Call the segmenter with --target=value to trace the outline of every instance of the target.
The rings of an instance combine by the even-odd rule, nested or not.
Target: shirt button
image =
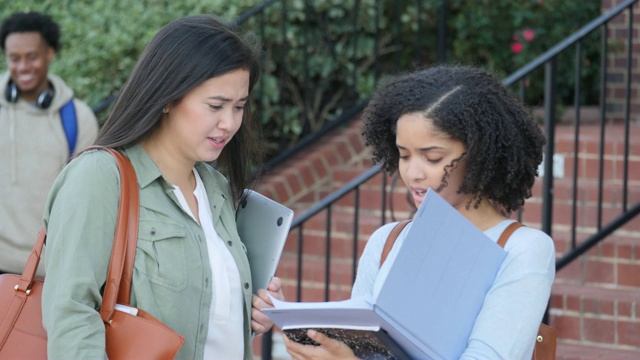
[[[232,246],[232,241],[227,241],[227,245],[230,246]]]
[[[156,232],[156,228],[154,227],[152,227],[150,231],[150,234],[153,236],[155,236],[157,231]]]
[[[209,284],[208,280],[210,279],[206,278],[205,281],[205,285],[207,288]]]
[[[249,289],[249,283],[247,282],[244,283],[244,288],[247,289]]]

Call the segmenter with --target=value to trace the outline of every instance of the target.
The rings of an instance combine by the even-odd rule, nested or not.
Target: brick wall
[[[628,75],[627,70],[628,63],[627,58],[627,38],[629,30],[629,15],[628,11],[624,11],[609,22],[608,35],[608,54],[607,61],[609,69],[607,75],[608,80],[607,93],[607,118],[611,121],[620,121],[624,120],[626,104],[626,88]],[[632,49],[634,57],[631,69],[632,74],[631,79],[631,94],[630,109],[632,114],[637,114],[640,110],[640,64],[638,61],[638,54],[640,54],[640,39],[639,35],[640,23],[640,4],[636,3],[633,7]],[[602,0],[601,5],[603,13],[624,2],[623,0]],[[632,116],[630,121],[640,122],[639,116]]]

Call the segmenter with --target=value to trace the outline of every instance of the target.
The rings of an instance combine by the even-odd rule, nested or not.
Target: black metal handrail
[[[545,109],[544,124],[548,143],[545,150],[545,159],[553,159],[555,136],[556,82],[557,60],[558,56],[568,50],[571,46],[576,45],[576,62],[575,127],[574,154],[578,153],[578,142],[580,111],[579,100],[580,96],[579,81],[580,68],[581,40],[597,30],[602,28],[601,45],[600,124],[598,195],[597,233],[577,246],[576,239],[577,175],[578,157],[574,158],[573,172],[574,176],[573,189],[572,228],[571,250],[563,255],[556,263],[556,270],[562,269],[574,259],[585,253],[612,232],[622,226],[637,214],[627,210],[629,148],[629,137],[631,81],[631,69],[633,49],[633,6],[638,0],[627,0],[589,23],[503,80],[503,84],[510,86],[525,78],[543,65],[545,66]],[[623,185],[623,212],[621,216],[614,220],[603,229],[602,222],[605,128],[606,111],[607,57],[608,22],[625,10],[629,12],[629,17],[627,36],[627,76],[625,102],[625,145]],[[542,229],[551,235],[553,206],[553,176],[545,176],[543,190],[543,220]],[[545,161],[545,174],[553,174],[553,161]]]

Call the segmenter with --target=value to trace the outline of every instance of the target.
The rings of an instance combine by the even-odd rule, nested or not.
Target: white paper
[[[115,310],[116,310],[131,314],[132,315],[137,316],[138,312],[138,310],[137,308],[121,304],[116,304],[115,306]]]
[[[281,301],[271,297],[274,307],[262,309],[262,312],[266,314],[281,329],[287,329],[303,327],[308,328],[328,328],[326,327],[370,330],[379,329],[379,323],[377,315],[372,311],[372,304],[364,299],[351,299],[342,301],[328,302],[289,302]]]

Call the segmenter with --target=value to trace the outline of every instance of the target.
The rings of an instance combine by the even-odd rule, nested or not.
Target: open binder
[[[399,251],[379,294],[377,299],[352,299],[343,301],[323,303],[298,303],[274,301],[275,308],[262,310],[285,333],[297,328],[332,329],[347,329],[377,332],[392,339],[391,348],[398,347],[392,355],[396,358],[427,359],[458,359],[466,347],[467,341],[484,300],[506,255],[505,251],[473,225],[434,191],[430,189],[409,228],[402,243],[402,235],[398,239]]]

